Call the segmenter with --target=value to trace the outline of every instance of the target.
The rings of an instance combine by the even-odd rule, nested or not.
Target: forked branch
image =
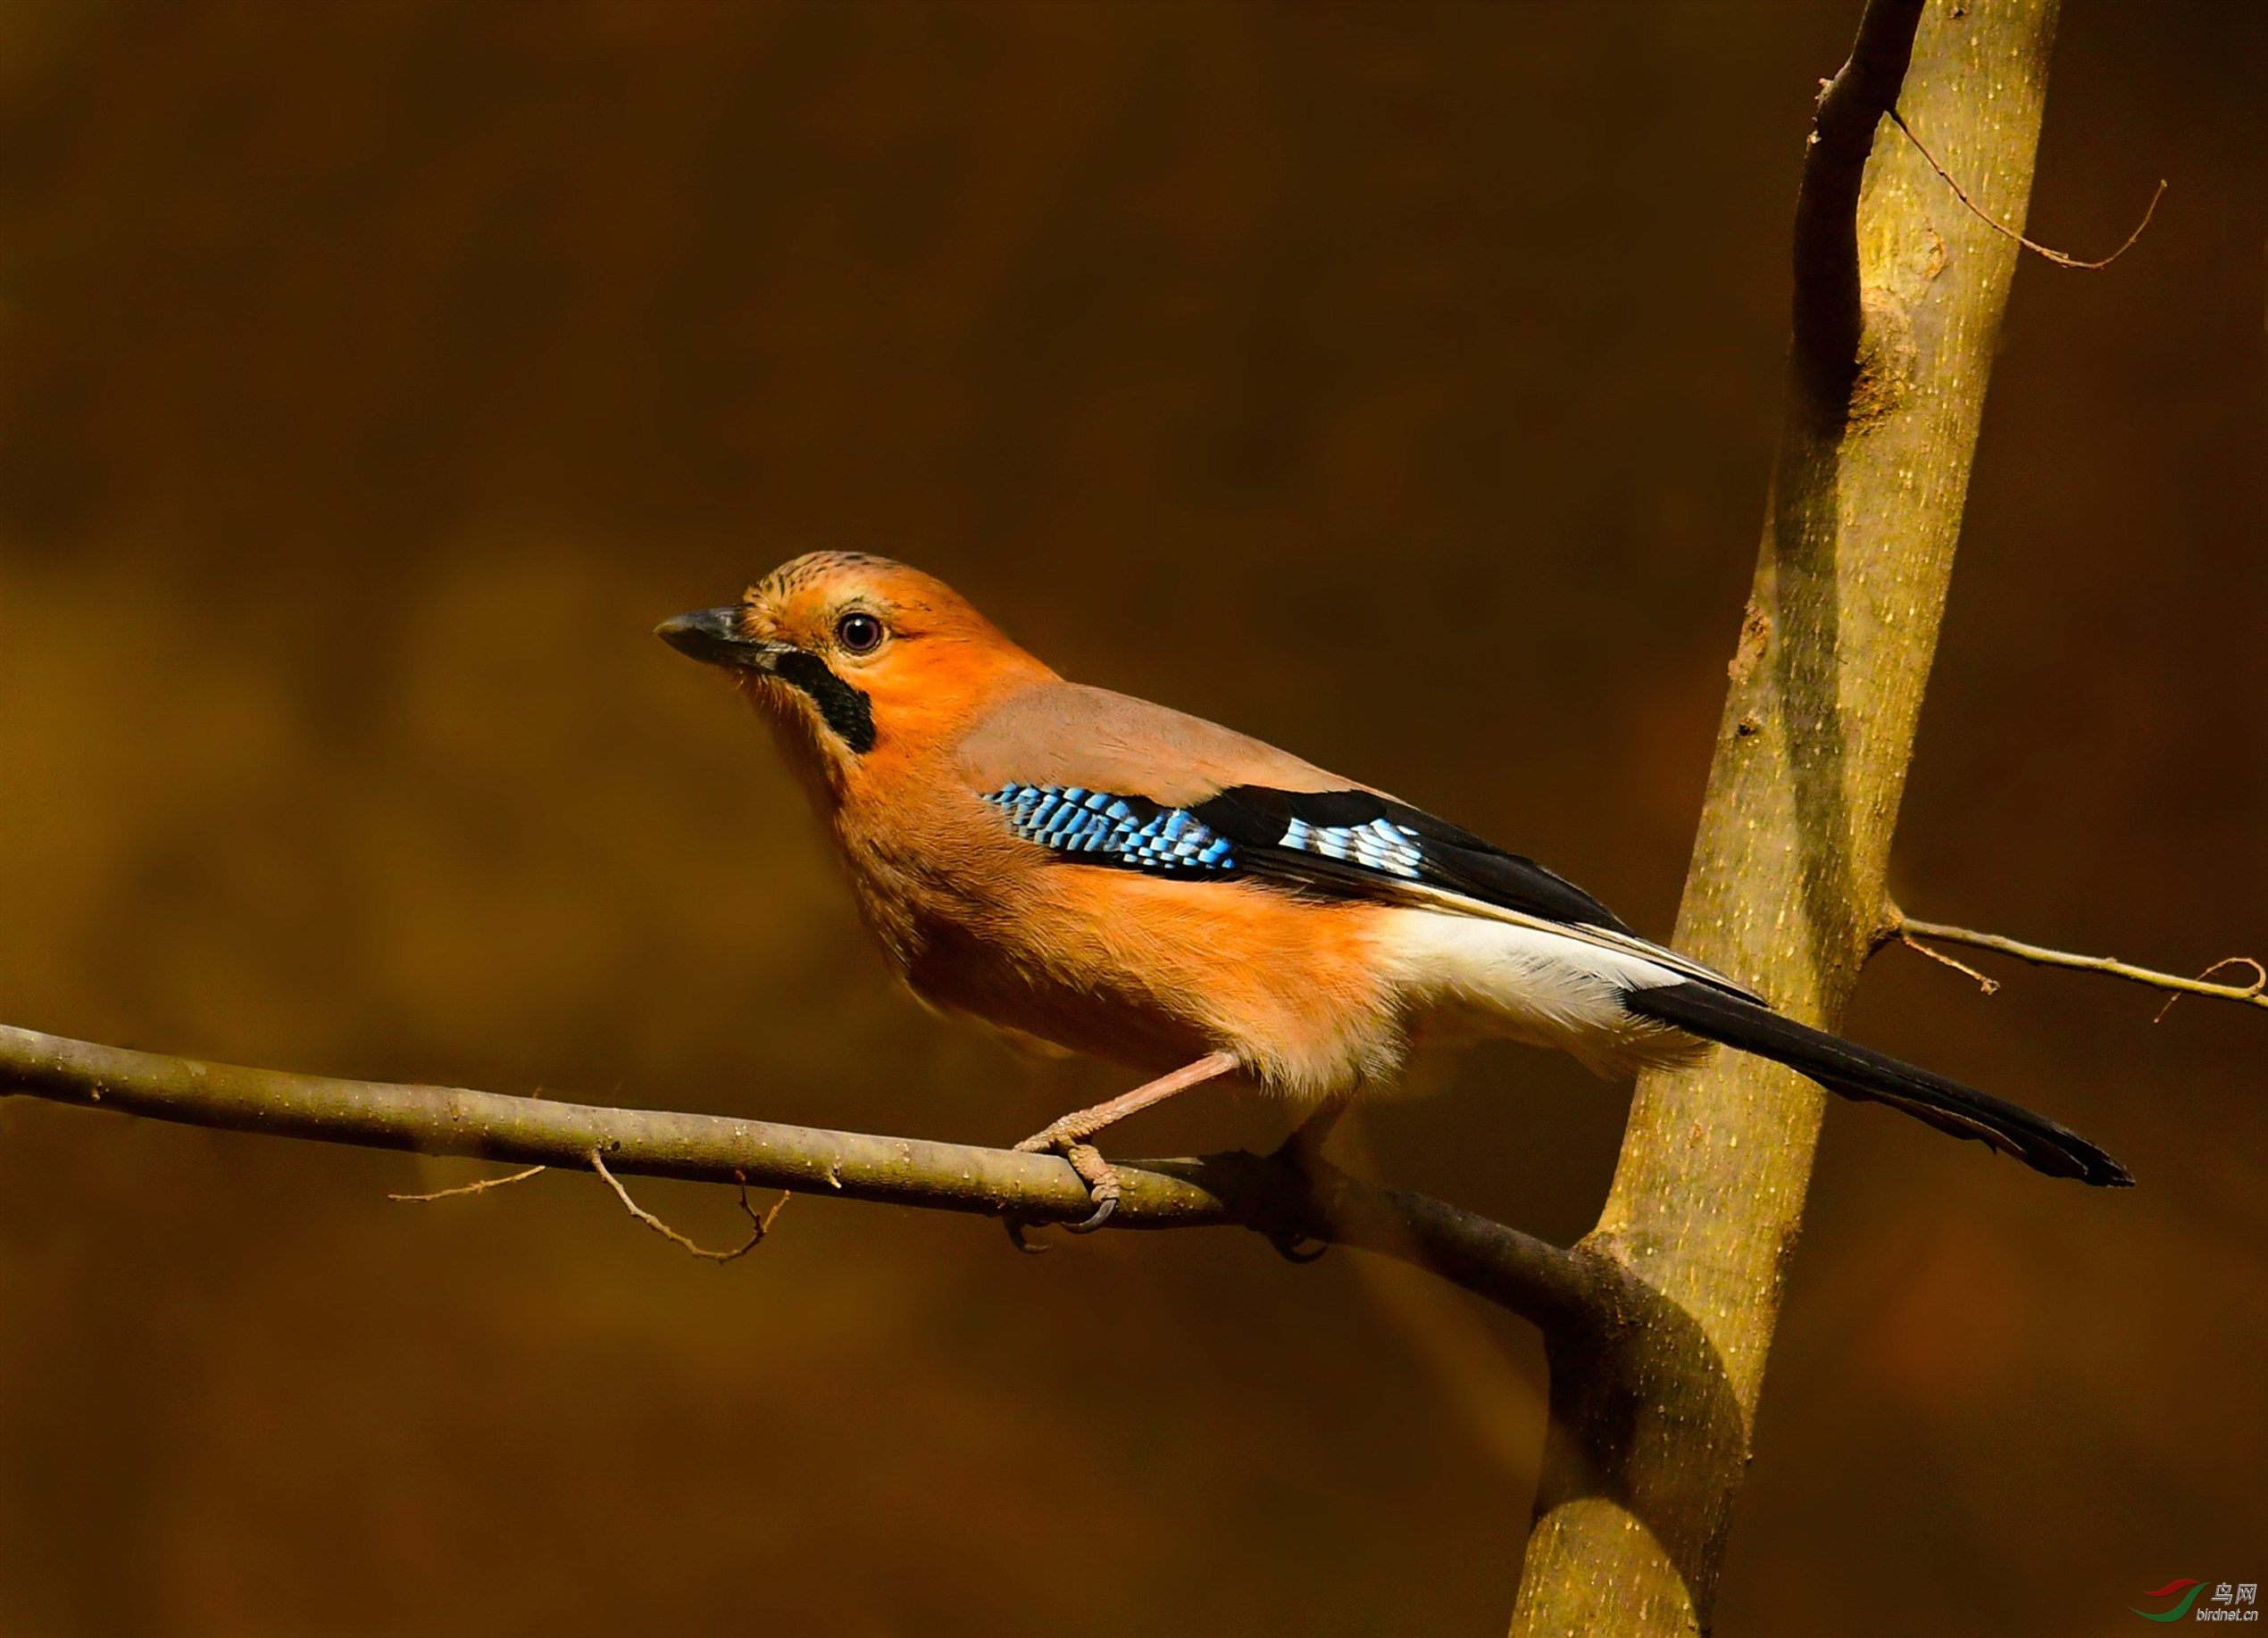
[[[2100,973],[2172,994],[2173,1000],[2189,994],[2268,1010],[2268,967],[2250,956],[2230,956],[2213,964],[2194,978],[2143,968],[2112,958],[2075,953],[2029,944],[1993,934],[1914,919],[1892,908],[1889,935],[1971,975],[1990,993],[1997,983],[1918,941],[1932,940],[2006,954],[2037,966]],[[2211,975],[2232,967],[2248,967],[2254,977],[2249,984],[2239,985],[2211,982]]]
[[[677,1112],[586,1105],[445,1087],[335,1079],[138,1052],[0,1025],[0,1091],[192,1125],[334,1143],[598,1172],[638,1216],[682,1241],[629,1200],[618,1177],[644,1176],[756,1186],[1045,1223],[1077,1222],[1092,1210],[1087,1189],[1067,1162],[1055,1156]],[[1611,1327],[1627,1317],[1631,1283],[1607,1259],[1556,1246],[1428,1196],[1367,1184],[1312,1158],[1230,1153],[1119,1164],[1124,1189],[1112,1228],[1247,1227],[1282,1248],[1319,1242],[1355,1247],[1422,1267],[1557,1334]],[[762,1240],[767,1212],[743,1251]]]
[[[792,1194],[785,1190],[772,1206],[760,1215],[748,1202],[745,1177],[740,1181],[739,1207],[751,1223],[750,1235],[738,1246],[721,1250],[707,1250],[638,1204],[606,1165],[600,1151],[595,1147],[588,1158],[593,1171],[609,1185],[626,1210],[636,1219],[698,1259],[721,1263],[735,1261],[755,1249],[767,1236],[776,1218]]]

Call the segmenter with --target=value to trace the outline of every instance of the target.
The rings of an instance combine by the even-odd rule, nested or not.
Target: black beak
[[[734,669],[773,671],[780,656],[794,651],[791,644],[742,635],[740,605],[727,605],[681,614],[664,620],[655,628],[655,634],[680,653],[700,662]]]

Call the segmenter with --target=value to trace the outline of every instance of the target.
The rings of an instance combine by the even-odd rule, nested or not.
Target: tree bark
[[[1885,868],[1945,598],[1995,345],[2019,246],[1966,211],[1881,112],[1893,105],[1989,213],[2020,229],[2028,206],[2056,0],[1872,0],[1851,62],[1824,95],[1797,210],[1795,325],[1786,426],[1675,942],[1678,948],[1752,985],[1792,1016],[1831,1029],[1886,927]],[[1822,1118],[1822,1094],[1806,1080],[1762,1060],[1721,1051],[1699,1068],[1641,1078],[1608,1201],[1583,1248],[1622,1265],[1648,1293],[1616,1323],[1551,1335],[1551,1428],[1512,1631],[1515,1636],[1706,1632]]]

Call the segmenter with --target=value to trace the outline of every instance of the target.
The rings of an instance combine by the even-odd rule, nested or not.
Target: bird
[[[1016,1147],[1065,1156],[1090,1190],[1089,1231],[1110,1218],[1122,1185],[1092,1139],[1118,1119],[1197,1085],[1229,1078],[1313,1108],[1319,1134],[1352,1098],[1392,1090],[1418,1045],[1493,1036],[1563,1051],[1605,1077],[1688,1062],[1721,1045],[1775,1060],[1846,1098],[1886,1103],[1948,1134],[1981,1141],[2042,1173],[2098,1185],[2130,1185],[2125,1167],[2057,1122],[1952,1079],[1788,1018],[1747,985],[1639,935],[1572,881],[1398,799],[1216,723],[1067,678],[1012,641],[948,585],[916,568],[863,553],[814,552],[783,563],[733,603],[667,619],[655,634],[686,656],[723,669],[764,722],[833,839],[861,917],[896,973],[930,1007],[1030,1042],[1113,1061],[1150,1077],[1126,1093],[1061,1118]]]

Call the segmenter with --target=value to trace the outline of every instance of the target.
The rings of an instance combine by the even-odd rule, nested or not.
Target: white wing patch
[[[1417,880],[1423,855],[1416,839],[1418,832],[1380,819],[1363,826],[1317,827],[1293,817],[1279,843],[1281,847],[1355,864],[1373,871],[1411,880]]]

